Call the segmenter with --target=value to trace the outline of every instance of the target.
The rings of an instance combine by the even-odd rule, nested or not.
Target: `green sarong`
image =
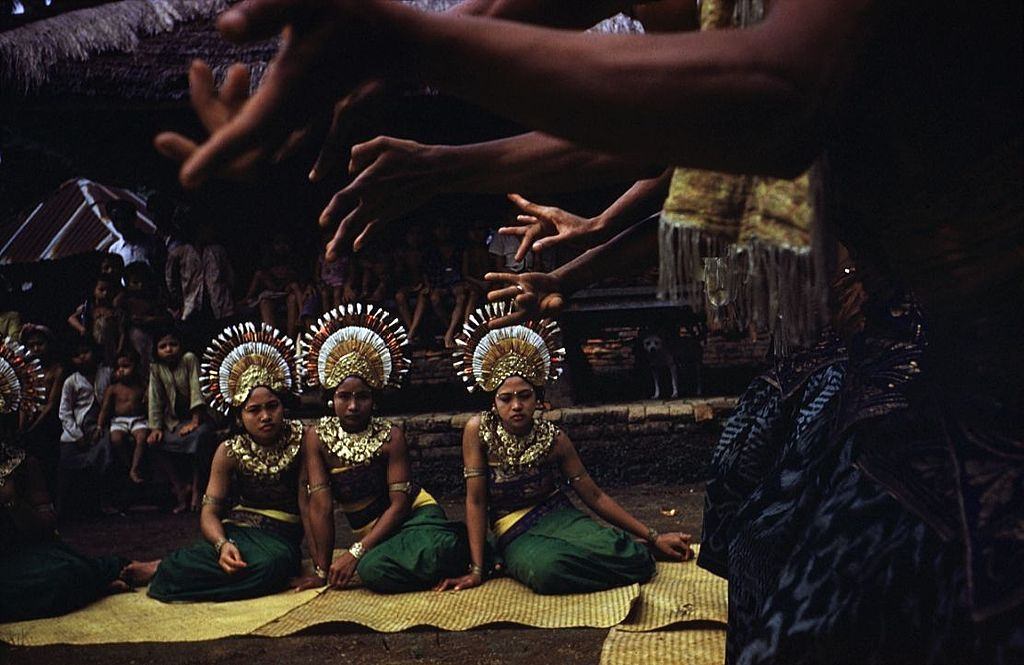
[[[301,553],[298,545],[262,529],[224,523],[225,536],[235,541],[243,560],[247,563],[246,568],[232,574],[225,573],[218,563],[219,557],[209,542],[201,540],[171,553],[162,560],[148,588],[148,595],[163,602],[188,601],[227,601],[259,597],[276,593],[287,588],[288,580],[300,573]]]
[[[428,505],[415,510],[398,530],[363,556],[357,565],[357,572],[365,587],[379,593],[396,593],[429,589],[444,578],[461,576],[468,570],[469,554],[465,526],[461,523],[448,521],[442,508],[437,505]]]
[[[619,529],[602,526],[574,507],[566,507],[547,514],[525,532],[507,544],[502,554],[507,574],[540,594],[564,594],[592,592],[649,580],[655,570],[654,561],[647,548]]]
[[[65,544],[58,542],[43,542],[17,545],[0,555],[0,623],[59,616],[80,608],[107,594],[110,583],[117,579],[121,570],[129,561],[115,556],[89,557],[81,555]]]

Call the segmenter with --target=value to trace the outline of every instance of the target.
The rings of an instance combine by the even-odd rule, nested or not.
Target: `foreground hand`
[[[490,325],[492,329],[536,319],[556,317],[564,308],[564,299],[560,292],[561,288],[558,278],[548,273],[531,272],[518,274],[512,273],[486,273],[485,280],[493,284],[511,284],[502,288],[497,288],[488,293],[488,300],[493,302],[515,298],[516,311],[506,316],[493,320]]]
[[[375,232],[388,222],[406,215],[424,204],[442,189],[442,173],[438,166],[441,147],[388,137],[379,137],[352,148],[349,172],[354,178],[352,182],[334,195],[320,216],[320,225],[327,226],[340,220],[336,233],[328,247],[327,257],[332,260],[349,242],[357,252]]]
[[[656,557],[677,561],[684,561],[692,559],[694,555],[693,551],[690,547],[691,536],[688,534],[674,532],[659,535],[653,544],[649,545]]]
[[[148,445],[158,445],[163,442],[164,435],[163,431],[159,429],[155,429],[150,432],[146,440]]]
[[[380,114],[387,99],[386,95],[387,87],[383,80],[371,80],[363,83],[335,104],[330,127],[322,146],[317,160],[309,174],[309,180],[316,182],[337,175],[345,163],[348,152],[350,134],[357,118],[376,119]]]
[[[328,584],[333,588],[338,589],[346,587],[352,580],[356,572],[358,561],[350,552],[345,551],[342,555],[336,558],[331,564],[328,574]]]
[[[381,43],[380,22],[366,18],[381,7],[379,3],[348,0],[242,0],[219,17],[217,27],[224,36],[239,44],[282,34],[282,44],[255,94],[246,101],[234,116],[191,154],[182,166],[179,179],[187,187],[197,187],[210,177],[229,173],[233,164],[252,150],[261,155],[276,155],[284,148],[290,135],[317,119],[331,117],[337,100],[371,75],[370,67],[382,68],[391,49]]]
[[[289,585],[294,591],[298,592],[311,589],[323,587],[327,582],[326,578],[321,578],[315,575],[306,575],[304,576],[296,577],[289,580]]]
[[[218,562],[221,568],[228,574],[233,574],[247,567],[247,563],[243,559],[235,543],[227,542],[221,548]]]
[[[517,226],[503,227],[497,231],[503,235],[521,236],[521,241],[515,257],[517,261],[522,261],[529,251],[542,252],[563,244],[569,244],[578,249],[588,249],[600,243],[600,224],[597,218],[583,218],[556,207],[540,205],[529,201],[518,194],[509,194],[507,198],[526,213],[516,216]]]
[[[482,578],[478,575],[474,573],[469,573],[457,578],[447,578],[438,583],[433,589],[438,592],[450,590],[457,591],[480,586],[483,582]]]

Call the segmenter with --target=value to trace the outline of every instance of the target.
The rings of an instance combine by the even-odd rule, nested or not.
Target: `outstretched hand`
[[[561,286],[557,277],[547,273],[532,272],[519,274],[513,273],[486,273],[485,280],[489,282],[508,285],[489,292],[487,298],[492,302],[514,299],[515,311],[508,315],[492,320],[489,325],[492,329],[525,322],[531,320],[556,317],[564,308],[564,299],[561,293]]]
[[[536,204],[517,194],[509,194],[507,198],[526,213],[516,216],[517,226],[503,227],[498,230],[499,234],[516,236],[520,236],[520,244],[515,256],[517,261],[522,261],[530,250],[540,253],[566,243],[578,249],[588,249],[600,243],[600,224],[597,218],[583,218],[556,207]]]
[[[189,154],[180,170],[180,181],[187,187],[197,187],[210,177],[232,173],[238,161],[253,153],[261,157],[274,156],[287,149],[289,137],[315,120],[330,118],[337,101],[370,75],[369,66],[380,67],[388,50],[378,43],[371,50],[370,46],[379,36],[378,23],[367,18],[381,5],[375,2],[357,2],[353,0],[243,0],[220,16],[217,25],[222,34],[233,42],[242,43],[282,35],[281,47],[267,71],[257,92],[240,106],[235,114],[213,132],[208,140]]]
[[[383,136],[352,147],[349,171],[354,178],[350,184],[335,194],[321,214],[320,225],[327,226],[340,220],[337,230],[327,249],[327,259],[332,259],[350,243],[356,251],[361,249],[374,232],[390,221],[403,216],[421,206],[441,190],[442,178],[437,152],[434,147],[407,140]]]

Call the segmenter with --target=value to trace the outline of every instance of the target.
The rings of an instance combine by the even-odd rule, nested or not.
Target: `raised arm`
[[[487,493],[488,463],[479,438],[480,418],[475,416],[466,423],[463,435],[463,444],[464,476],[466,480],[466,520],[471,560],[471,570],[461,577],[442,580],[434,589],[439,591],[464,589],[480,585],[483,581],[487,526]]]
[[[425,81],[529,126],[596,149],[636,155],[658,163],[793,177],[806,168],[819,150],[826,120],[873,20],[870,0],[821,3],[814,0],[777,0],[769,5],[764,22],[748,29],[653,35],[606,35],[580,34],[474,17],[428,14],[391,2],[287,0],[245,0],[223,14],[217,26],[229,37],[241,41],[268,37],[289,23],[294,30],[256,96],[185,163],[181,173],[183,184],[195,186],[253,146],[281,146],[290,130],[367,78],[399,74]]]
[[[586,470],[567,434],[560,433],[554,447],[553,454],[563,474],[580,499],[602,519],[644,541],[657,553],[669,559],[682,560],[692,558],[693,552],[689,547],[690,535],[678,533],[660,534],[637,519],[624,509],[595,483]]]

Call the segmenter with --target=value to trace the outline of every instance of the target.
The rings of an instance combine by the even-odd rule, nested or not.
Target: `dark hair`
[[[95,356],[99,355],[97,346],[90,337],[84,336],[78,336],[73,338],[67,346],[69,357],[73,357],[87,350]]]
[[[151,353],[152,363],[162,364],[157,351],[159,343],[162,338],[170,336],[176,339],[183,348],[183,338],[180,332],[174,326],[167,326],[156,330],[153,334],[152,339]],[[182,357],[184,354],[184,349],[182,349]]]
[[[134,348],[127,346],[116,354],[116,359],[127,358],[138,368],[141,363],[141,358]]]

